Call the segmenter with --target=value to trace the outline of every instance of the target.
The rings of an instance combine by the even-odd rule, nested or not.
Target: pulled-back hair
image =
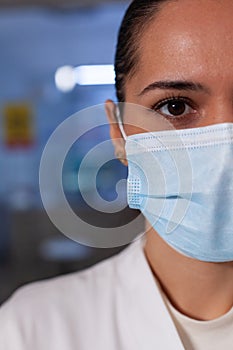
[[[162,4],[170,0],[134,0],[130,5],[127,10],[121,24],[118,35],[118,39],[115,57],[115,73],[116,77],[115,84],[117,97],[119,102],[125,102],[125,82],[126,78],[130,78],[132,76],[136,69],[138,61],[138,48],[141,37],[145,29],[153,18],[160,8]]]

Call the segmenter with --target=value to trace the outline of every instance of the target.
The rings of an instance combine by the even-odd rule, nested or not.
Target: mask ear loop
[[[127,136],[124,130],[123,124],[122,121],[120,114],[120,111],[118,106],[116,106],[116,115],[115,113],[116,119],[117,121],[122,135],[125,141],[127,140]]]

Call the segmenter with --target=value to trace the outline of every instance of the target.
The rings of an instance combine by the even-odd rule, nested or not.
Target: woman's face
[[[233,122],[233,0],[227,0],[218,1],[212,0],[180,0],[165,3],[148,27],[138,43],[139,49],[139,60],[136,71],[132,78],[126,80],[125,92],[126,102],[137,104],[148,108],[152,108],[164,116],[178,129],[205,126],[211,124],[226,122]]]

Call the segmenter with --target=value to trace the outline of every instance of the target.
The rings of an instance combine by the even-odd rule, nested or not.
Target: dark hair
[[[117,97],[119,102],[124,102],[125,98],[125,92],[124,90],[126,77],[130,77],[134,72],[136,68],[138,60],[138,43],[142,34],[146,27],[154,17],[159,10],[160,9],[160,5],[169,0],[134,0],[130,5],[127,10],[121,24],[118,35],[118,39],[115,58],[115,84]]]

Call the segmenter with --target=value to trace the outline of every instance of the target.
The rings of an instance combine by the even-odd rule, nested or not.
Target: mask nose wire
[[[120,111],[118,105],[116,108],[116,119],[118,123],[121,133],[125,141],[127,140],[127,136],[124,129],[122,121],[120,114]]]

